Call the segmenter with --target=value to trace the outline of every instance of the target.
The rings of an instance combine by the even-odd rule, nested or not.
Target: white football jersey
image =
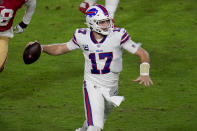
[[[131,40],[129,35],[127,31],[125,29],[121,28],[114,28],[110,34],[106,36],[101,40],[99,42],[94,38],[93,33],[89,28],[80,28],[82,29],[77,29],[73,36],[72,40],[71,40],[67,43],[67,47],[71,50],[77,49],[81,49],[83,52],[85,60],[85,64],[84,79],[93,81],[97,84],[104,86],[114,87],[118,86],[119,73],[121,72],[122,68],[122,48],[123,48],[132,53],[135,53],[140,45],[141,44],[137,44]]]

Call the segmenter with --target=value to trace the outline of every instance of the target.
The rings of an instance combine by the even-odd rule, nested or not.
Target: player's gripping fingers
[[[41,46],[39,42],[34,42],[32,43],[31,41],[30,44],[29,42],[24,50],[23,55],[23,59],[25,64],[31,64],[38,60],[41,54],[42,48],[41,50]]]
[[[29,46],[35,43],[35,42],[39,42],[36,40],[34,42],[32,41],[28,42],[25,47]]]
[[[24,30],[20,25],[16,25],[14,28],[14,33],[18,33],[17,34],[24,32]]]
[[[26,47],[33,44],[35,42],[28,42],[25,47]]]

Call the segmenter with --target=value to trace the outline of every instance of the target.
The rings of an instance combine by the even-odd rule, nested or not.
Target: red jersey
[[[0,0],[0,31],[5,31],[11,28],[12,26],[15,15],[18,9],[22,7],[22,5],[27,1],[25,0]]]

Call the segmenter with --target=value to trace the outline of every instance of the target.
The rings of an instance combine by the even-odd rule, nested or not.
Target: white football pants
[[[98,86],[93,84],[93,82],[89,81],[84,81],[83,88],[84,102],[85,114],[86,118],[87,126],[95,126],[100,128],[103,129],[104,125],[104,123],[107,117],[112,110],[114,106],[111,102],[106,101],[106,99],[104,97],[102,92],[100,92],[100,90]],[[114,92],[117,93],[117,92],[118,91]],[[118,94],[113,94],[116,95]]]

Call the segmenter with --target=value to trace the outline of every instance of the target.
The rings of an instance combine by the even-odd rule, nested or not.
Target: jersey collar
[[[100,44],[104,42],[107,36],[106,34],[100,42],[99,42],[95,39],[92,31],[90,33],[90,37],[93,43],[96,44]]]

